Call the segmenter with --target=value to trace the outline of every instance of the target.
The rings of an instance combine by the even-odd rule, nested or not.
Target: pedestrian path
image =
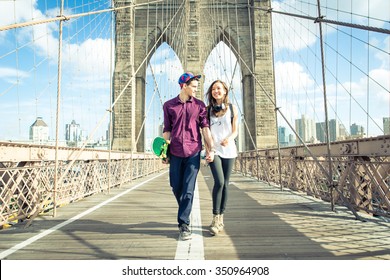
[[[360,222],[344,208],[339,207],[337,212],[331,212],[329,203],[263,183],[239,174],[233,174],[229,191],[228,210],[225,215],[225,230],[217,236],[211,236],[207,230],[212,218],[212,206],[211,193],[213,180],[207,167],[203,167],[198,177],[197,188],[191,220],[192,224],[193,238],[189,241],[179,241],[176,222],[177,204],[169,186],[168,172],[163,172],[140,179],[118,189],[112,189],[110,194],[102,193],[58,209],[56,217],[52,217],[50,213],[37,217],[27,228],[24,222],[0,231],[0,259],[79,260],[113,259],[132,260],[172,260],[177,259],[234,260],[261,259],[265,260],[360,259],[390,259],[390,224],[367,216],[367,222]]]

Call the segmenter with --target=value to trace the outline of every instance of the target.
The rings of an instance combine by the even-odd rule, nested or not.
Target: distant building
[[[36,121],[30,126],[30,128],[29,139],[32,140],[33,143],[43,143],[48,142],[49,138],[49,128],[46,123],[45,123],[41,117],[37,117]]]
[[[335,119],[331,119],[328,123],[329,135],[329,141],[332,142],[346,139],[347,132],[346,131],[345,127],[341,124]],[[325,122],[318,122],[320,123],[316,123],[316,135],[318,140],[323,143],[327,142]]]
[[[384,135],[390,135],[390,117],[384,117],[383,120],[383,127]]]
[[[350,131],[352,139],[353,138],[362,138],[364,135],[364,127],[360,125],[358,125],[355,123],[353,123],[350,127]]]
[[[340,127],[339,123],[336,119],[333,119],[329,120],[329,133],[330,137],[329,138],[330,142],[338,141],[340,133],[339,129]]]
[[[81,141],[82,139],[82,131],[79,124],[76,123],[75,120],[72,120],[71,124],[66,124],[66,132],[65,139],[67,142],[76,143]]]
[[[343,124],[339,124],[339,136],[337,140],[340,141],[344,140],[348,138],[348,134],[347,130]]]
[[[325,130],[326,132],[325,122],[319,122],[321,123],[316,123],[316,136],[319,142],[325,143],[326,141],[326,136]]]
[[[289,142],[289,138],[287,134],[286,127],[279,126],[278,129],[278,139],[280,146],[285,147],[283,146],[288,146]]]
[[[289,146],[294,145],[295,141],[295,135],[291,134],[288,135]]]
[[[316,138],[316,129],[315,122],[311,119],[307,118],[304,114],[301,119],[296,119],[295,122],[295,128],[297,132],[297,133],[302,139],[305,143],[312,143]],[[297,138],[296,140],[298,145],[301,145],[300,140]]]

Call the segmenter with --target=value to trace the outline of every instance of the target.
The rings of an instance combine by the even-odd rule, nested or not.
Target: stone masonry
[[[127,8],[116,11],[116,34],[114,84],[113,134],[112,149],[139,152],[144,151],[144,133],[141,129],[145,114],[145,85],[147,62],[154,50],[164,42],[170,45],[179,58],[185,70],[202,74],[207,57],[217,44],[222,41],[228,45],[236,56],[242,70],[243,98],[243,114],[249,130],[245,135],[245,150],[251,150],[255,148],[275,147],[277,143],[274,79],[272,55],[271,15],[263,10],[270,7],[270,0],[251,1],[250,7],[247,0],[236,1],[238,5],[224,4],[229,6],[219,9],[224,12],[220,15],[208,0],[196,0],[170,1],[164,0],[163,4],[159,3]],[[122,7],[137,4],[147,3],[148,1],[114,0],[115,7]],[[141,130],[141,134],[137,143],[137,136]],[[161,12],[163,6],[167,11]]]

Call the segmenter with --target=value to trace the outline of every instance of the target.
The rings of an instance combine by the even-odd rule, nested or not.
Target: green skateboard
[[[164,160],[168,158],[169,158],[169,153],[168,149],[169,145],[163,137],[156,137],[153,141],[152,148],[155,155],[163,159]]]

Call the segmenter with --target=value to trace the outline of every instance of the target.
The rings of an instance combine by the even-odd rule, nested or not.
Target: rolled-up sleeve
[[[200,107],[199,120],[199,124],[201,128],[207,127],[211,126],[209,124],[209,121],[207,115],[207,110],[204,104],[203,103]]]

